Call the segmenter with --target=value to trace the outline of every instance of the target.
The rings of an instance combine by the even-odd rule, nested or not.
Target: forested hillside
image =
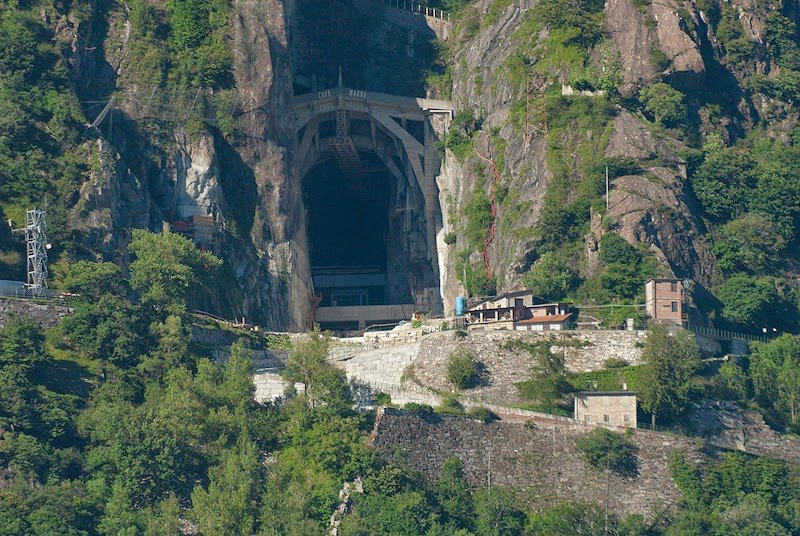
[[[390,463],[367,443],[375,413],[354,411],[345,374],[326,362],[328,337],[317,333],[294,345],[284,373],[287,380],[306,384],[303,392],[288,392],[282,403],[262,405],[253,402],[252,364],[247,351],[237,344],[225,364],[211,362],[205,348],[187,342],[191,317],[186,310],[186,288],[208,283],[221,263],[180,236],[135,232],[130,246],[135,258],[126,279],[112,263],[77,262],[65,268],[64,287],[77,296],[71,299],[76,313],[46,333],[27,320],[10,320],[0,333],[0,533],[12,535],[224,534],[303,535],[328,534],[332,525],[343,535],[518,535],[613,534],[625,535],[760,534],[789,535],[800,531],[798,467],[777,460],[730,453],[699,467],[676,452],[669,468],[683,497],[681,505],[652,519],[604,512],[603,505],[575,501],[541,509],[534,498],[518,496],[499,486],[469,486],[460,459],[449,459],[434,482],[399,463]],[[630,475],[636,466],[636,454],[625,435],[599,430],[577,442],[586,457],[585,470]],[[759,359],[781,355],[793,341],[763,347]],[[408,408],[435,420],[429,407]],[[759,376],[752,380],[758,394],[762,394]],[[339,495],[344,486],[350,488],[349,497]],[[347,507],[334,514],[344,500]]]

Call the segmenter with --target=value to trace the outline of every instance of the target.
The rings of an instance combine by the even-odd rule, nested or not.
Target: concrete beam
[[[349,306],[335,307],[318,307],[315,313],[315,321],[321,323],[348,322],[360,322],[397,321],[410,319],[413,314],[416,310],[415,304],[400,304],[396,305]]]

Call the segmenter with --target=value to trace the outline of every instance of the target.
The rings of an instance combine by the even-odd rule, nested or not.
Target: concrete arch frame
[[[440,279],[436,240],[437,232],[443,227],[436,180],[441,165],[437,142],[449,126],[454,110],[450,101],[406,97],[338,87],[330,90],[298,96],[294,98],[295,128],[297,134],[296,167],[299,176],[303,177],[318,163],[333,156],[338,149],[335,145],[341,142],[343,130],[349,144],[357,151],[375,154],[400,184],[406,180],[405,217],[411,219],[421,193],[425,224],[424,244],[406,244],[411,262],[426,261],[430,264],[436,283],[412,290],[415,306],[436,313],[442,313],[442,302],[439,284]],[[343,117],[347,124],[342,128]]]

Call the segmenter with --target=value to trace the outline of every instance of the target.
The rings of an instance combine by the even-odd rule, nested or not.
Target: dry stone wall
[[[638,431],[631,436],[637,448],[638,475],[634,477],[611,476],[607,483],[605,474],[591,469],[574,445],[576,439],[590,432],[592,428],[561,423],[522,424],[500,421],[487,424],[473,419],[438,415],[426,418],[410,413],[388,408],[380,412],[373,435],[373,445],[391,460],[401,454],[411,468],[422,472],[436,479],[444,461],[456,455],[464,461],[467,478],[473,486],[498,485],[512,489],[535,508],[543,509],[565,500],[581,500],[603,504],[607,498],[611,511],[622,515],[640,513],[651,519],[677,503],[680,493],[668,472],[668,461],[673,452],[682,452],[690,461],[699,462],[706,458],[688,438]]]

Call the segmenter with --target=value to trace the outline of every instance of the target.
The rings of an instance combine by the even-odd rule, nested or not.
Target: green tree
[[[227,450],[223,453],[221,464],[209,471],[209,483],[207,489],[197,486],[192,493],[192,510],[191,515],[197,522],[202,534],[236,535],[241,534],[253,534],[257,509],[257,499],[260,488],[261,470],[256,447],[253,442],[242,436],[234,449]]]
[[[762,274],[772,271],[776,266],[786,242],[782,235],[777,232],[773,223],[764,216],[757,214],[747,214],[739,218],[729,222],[719,228],[718,238],[715,242],[713,250],[719,262],[719,266],[726,272],[731,273],[745,271],[755,274]]]
[[[147,520],[147,527],[145,531],[145,536],[181,536],[182,532],[182,525],[180,517],[181,513],[180,505],[177,498],[173,495],[162,500],[150,514]]]
[[[752,277],[745,274],[740,274],[730,277],[716,294],[724,305],[722,311],[724,318],[749,330],[758,331],[765,327],[770,328],[774,327],[783,331],[793,331],[798,326],[797,296],[790,288],[784,287],[779,291],[777,287],[778,281],[770,277]]]
[[[390,495],[373,495],[359,500],[357,514],[348,519],[341,525],[340,534],[344,536],[391,536],[395,535],[424,536],[437,533],[433,529],[439,527],[432,506],[423,492],[406,489]]]
[[[525,524],[525,514],[515,506],[516,498],[512,492],[496,486],[478,490],[474,495],[476,534],[480,536],[516,536],[521,535]]]
[[[641,90],[639,94],[639,98],[645,105],[645,109],[654,117],[656,121],[665,125],[665,126],[678,127],[686,124],[687,118],[687,110],[683,93],[662,82],[658,82],[647,87]]]
[[[606,264],[613,264],[634,265],[639,262],[640,256],[637,250],[618,234],[608,233],[602,236],[600,244],[600,250],[599,257],[602,262]]]
[[[462,161],[472,154],[472,137],[474,133],[478,128],[478,120],[476,120],[474,112],[470,109],[462,109],[455,114],[452,124],[448,132],[444,142],[444,146],[452,151],[457,158]]]
[[[0,332],[0,383],[3,387],[0,391],[0,426],[18,446],[0,454],[0,461],[8,461],[8,454],[12,458],[21,452],[23,445],[28,452],[16,459],[16,464],[28,459],[25,465],[42,475],[51,461],[47,444],[57,440],[62,440],[73,432],[72,417],[76,411],[76,401],[74,396],[57,393],[48,388],[50,371],[54,366],[53,360],[44,348],[44,338],[41,328],[31,320],[11,316]],[[26,434],[30,439],[20,436],[13,439],[10,434]]]
[[[683,496],[685,507],[665,531],[668,536],[685,536],[699,534],[720,534],[742,536],[794,534],[800,527],[800,522],[795,514],[800,494],[796,481],[798,476],[797,469],[780,460],[746,455],[732,452],[726,454],[718,461],[696,466],[686,461],[679,453],[670,460],[670,471]]]
[[[302,383],[304,387],[303,393],[298,397],[307,409],[312,409],[320,405],[326,405],[339,409],[344,409],[350,406],[350,398],[349,389],[344,373],[326,361],[330,342],[329,336],[316,332],[310,332],[307,339],[295,344],[282,373],[283,378],[292,383]]]
[[[724,142],[716,133],[708,136],[703,148],[703,160],[691,175],[691,185],[707,216],[715,221],[723,222],[742,215],[746,209],[749,191],[755,185],[756,179],[753,161],[748,153],[726,147]]]
[[[78,261],[73,263],[68,263],[59,270],[58,278],[60,282],[59,288],[67,292],[78,294],[89,300],[95,300],[104,294],[112,294],[116,296],[123,296],[126,291],[126,282],[118,266],[109,262]]]
[[[183,324],[180,316],[170,315],[162,322],[151,325],[151,332],[158,339],[158,344],[149,355],[145,357],[139,367],[142,372],[154,379],[161,379],[167,370],[182,365],[190,366],[191,356],[188,343],[190,334],[188,327]]]
[[[625,435],[610,431],[604,428],[597,428],[587,435],[576,439],[576,447],[584,456],[591,468],[610,471],[625,476],[635,476],[638,472],[637,468],[636,447]]]
[[[780,419],[792,429],[800,430],[800,337],[786,334],[766,344],[754,344],[750,358],[750,364],[749,371],[757,401],[767,410],[775,412]]]
[[[758,171],[755,186],[748,193],[748,209],[760,214],[775,223],[775,231],[781,235],[786,242],[790,243],[800,235],[800,166],[797,162],[800,158],[800,145],[796,144],[790,147],[778,142],[767,144],[761,142],[753,149]]]
[[[216,269],[221,266],[222,261],[210,253],[199,250],[191,240],[174,233],[156,234],[134,228],[129,248],[136,258],[130,266],[132,288],[141,294],[142,303],[154,306],[158,310],[166,313],[179,314],[186,310],[188,299]]]
[[[148,347],[146,320],[141,317],[139,308],[128,302],[112,294],[103,294],[94,300],[82,299],[75,305],[74,313],[63,321],[60,328],[67,340],[73,344],[76,349],[93,359],[101,360],[122,368],[129,368],[137,364],[138,359]]]
[[[740,365],[732,360],[724,362],[720,367],[719,372],[720,380],[729,394],[736,399],[743,401],[747,401],[749,397],[751,390],[750,380],[747,374]]]
[[[534,363],[530,369],[530,379],[517,385],[521,395],[527,399],[536,400],[542,405],[543,409],[550,410],[554,409],[563,398],[571,389],[569,375],[566,370],[563,353],[552,351],[551,346],[558,343],[552,338],[531,344],[523,343],[523,347],[534,357]]]
[[[473,529],[473,521],[474,505],[469,485],[464,474],[464,463],[459,457],[448,458],[443,464],[435,488],[437,499],[445,516],[445,523],[454,528]]]
[[[531,268],[524,280],[527,287],[537,296],[549,301],[563,299],[575,281],[575,273],[551,252],[546,252],[541,257]]]
[[[606,523],[604,511],[595,504],[587,503],[569,503],[565,502],[554,507],[531,515],[526,527],[526,534],[541,536],[587,535],[614,534],[618,532],[608,532],[607,528],[614,528],[615,524],[613,518],[610,526]]]
[[[491,204],[489,198],[484,190],[482,180],[475,185],[469,201],[465,209],[465,214],[467,222],[464,231],[465,236],[469,245],[475,249],[483,247],[485,241],[489,234],[493,218],[491,210]]]
[[[640,393],[641,407],[652,415],[652,424],[655,425],[657,416],[673,419],[684,412],[691,400],[694,373],[700,367],[700,357],[697,345],[691,333],[684,331],[670,333],[665,326],[656,324],[651,327],[647,334],[642,354],[645,365],[645,380]]]
[[[612,233],[605,233],[601,239],[599,257],[603,264],[603,269],[600,275],[596,280],[588,282],[586,288],[594,299],[601,301],[616,301],[623,300],[627,302],[634,299],[642,293],[643,285],[646,280],[656,275],[657,267],[653,257],[630,244],[619,235]]]

